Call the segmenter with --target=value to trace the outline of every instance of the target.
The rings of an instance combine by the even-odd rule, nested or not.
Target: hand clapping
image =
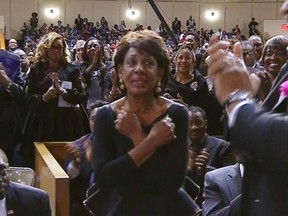
[[[252,91],[252,87],[247,70],[242,58],[242,51],[241,44],[237,42],[233,48],[233,53],[228,50],[231,42],[223,41],[218,41],[217,36],[215,35],[211,38],[210,45],[207,51],[208,51],[210,58],[208,62],[208,69],[209,77],[213,82],[214,86],[216,90],[216,96],[222,105],[227,98],[229,94],[237,89],[245,91]]]

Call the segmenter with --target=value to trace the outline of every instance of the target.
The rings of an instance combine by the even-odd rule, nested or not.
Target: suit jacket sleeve
[[[231,139],[236,151],[248,153],[259,159],[265,159],[266,162],[271,163],[283,163],[288,164],[288,147],[287,143],[288,137],[288,117],[278,114],[273,114],[265,112],[264,110],[252,104],[246,104],[241,107],[236,117],[236,121],[234,125],[231,130]]]

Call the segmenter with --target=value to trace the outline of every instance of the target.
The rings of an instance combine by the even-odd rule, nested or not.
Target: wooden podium
[[[52,216],[70,216],[70,204],[69,181],[69,177],[63,169],[62,167],[64,163],[67,153],[64,147],[68,142],[45,142],[41,143],[39,142],[34,143],[35,147],[35,171],[36,177],[35,182],[35,186],[44,190],[48,193],[50,201],[50,205],[52,213]]]

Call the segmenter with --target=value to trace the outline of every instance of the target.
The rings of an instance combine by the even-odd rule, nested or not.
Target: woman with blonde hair
[[[24,130],[25,141],[22,147],[22,152],[25,165],[33,167],[34,156],[33,151],[33,141],[71,141],[76,139],[89,132],[88,125],[88,119],[85,112],[81,105],[86,100],[86,95],[83,89],[78,68],[70,63],[70,54],[65,39],[54,31],[43,36],[37,47],[35,55],[35,62],[31,67],[26,86],[26,93],[30,109],[26,122]]]

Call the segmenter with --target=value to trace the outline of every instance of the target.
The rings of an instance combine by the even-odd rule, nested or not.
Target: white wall
[[[38,12],[40,26],[45,22],[49,25],[50,23],[57,24],[57,20],[61,20],[64,26],[68,23],[72,26],[77,15],[81,13],[81,17],[87,17],[90,21],[97,22],[103,15],[108,21],[111,28],[116,22],[118,25],[123,18],[129,28],[134,29],[137,23],[141,24],[145,27],[151,25],[152,29],[156,29],[160,23],[157,17],[148,2],[143,0],[136,1],[132,0],[132,9],[140,10],[141,14],[137,20],[129,20],[126,16],[126,11],[128,8],[127,0],[110,1],[106,0],[99,1],[95,0],[49,0],[1,0],[0,16],[4,16],[6,31],[6,38],[15,37],[19,39],[19,31],[24,22],[29,22],[32,12]],[[182,21],[182,26],[185,27],[185,23],[190,14],[196,19],[197,28],[202,27],[206,29],[213,29],[215,32],[219,27],[229,32],[237,23],[244,34],[248,34],[248,24],[253,16],[259,23],[265,19],[270,20],[283,19],[278,12],[283,1],[273,0],[196,0],[189,1],[183,0],[155,1],[164,17],[170,27],[175,16]],[[54,18],[48,18],[44,13],[45,8],[51,8],[57,8],[61,11],[58,16]],[[219,15],[218,21],[208,21],[205,17],[205,12],[208,10],[218,11]]]

